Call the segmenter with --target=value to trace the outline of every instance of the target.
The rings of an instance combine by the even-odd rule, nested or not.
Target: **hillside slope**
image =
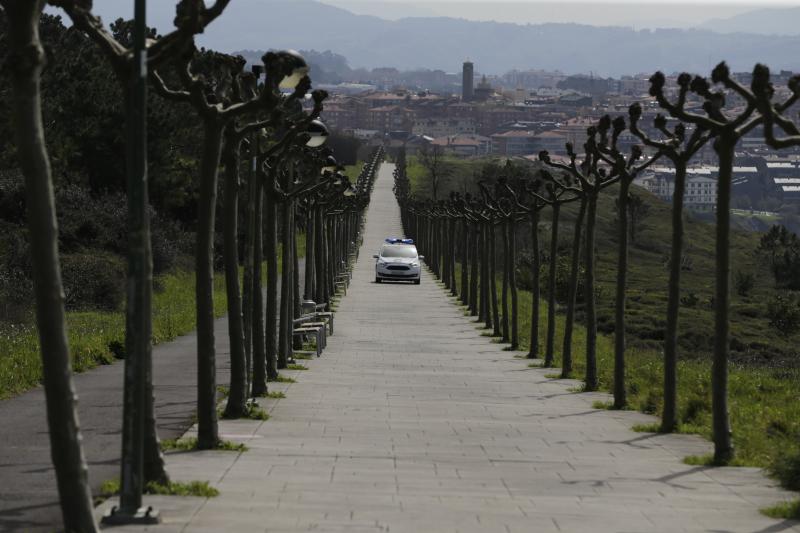
[[[635,242],[630,245],[627,327],[631,347],[648,348],[660,351],[663,347],[667,298],[668,266],[671,238],[671,205],[660,200],[641,188],[634,187],[634,194],[642,197],[649,210],[641,224]],[[732,281],[731,344],[733,361],[741,364],[781,368],[800,367],[799,336],[783,337],[770,327],[766,312],[767,303],[776,295],[772,276],[754,253],[760,238],[758,233],[733,230],[731,239],[732,279],[739,273],[754,275],[755,283],[747,297],[738,295]],[[681,291],[687,302],[680,309],[679,340],[682,357],[709,358],[713,348],[713,306],[715,251],[715,225],[688,215],[685,219],[685,268],[682,274]],[[615,201],[618,187],[611,187],[602,194],[599,204],[596,242],[598,255],[598,323],[601,333],[612,333],[614,329],[613,313],[617,246]],[[455,162],[454,172],[443,184],[442,190],[475,191],[473,174],[479,170],[487,160],[475,160],[470,162]],[[572,226],[578,207],[573,203],[563,208],[558,253],[567,258],[571,252]],[[423,167],[410,157],[408,173],[417,194],[428,196],[427,176]],[[550,237],[550,209],[545,209],[539,230],[542,252],[546,254]],[[522,262],[530,247],[530,227],[522,223],[518,232],[520,256]],[[528,263],[524,262],[519,268],[520,278],[524,280]],[[542,281],[546,279],[547,265],[542,270]]]

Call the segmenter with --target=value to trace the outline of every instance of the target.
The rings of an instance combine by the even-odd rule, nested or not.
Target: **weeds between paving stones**
[[[283,392],[277,391],[272,391],[267,394],[266,397],[274,399],[281,399],[286,398],[286,396]]]
[[[252,406],[248,411],[246,418],[254,420],[259,420],[263,421],[268,420],[270,416],[263,408]]]
[[[193,437],[188,438],[174,439],[166,439],[161,442],[162,450],[167,451],[181,451],[185,452],[197,450],[197,438]],[[248,450],[247,446],[242,443],[236,443],[229,441],[219,441],[213,450],[226,451],[243,452]]]
[[[215,488],[210,486],[207,481],[175,482],[171,481],[166,484],[161,484],[152,482],[147,483],[144,489],[145,494],[158,495],[187,496],[202,497],[209,498],[219,496],[219,491]],[[120,491],[120,482],[118,478],[104,482],[101,486],[97,500],[101,502],[108,498],[118,495]]]
[[[559,379],[561,378],[561,374],[560,374],[548,373],[550,374],[545,374],[544,377],[548,379]],[[526,358],[526,356],[516,356],[514,357]]]
[[[286,366],[288,370],[294,370],[301,371],[308,370],[308,367],[298,364],[290,364]]]
[[[290,377],[279,374],[277,378],[274,380],[270,380],[275,382],[284,383],[297,383],[295,382],[297,381]]]

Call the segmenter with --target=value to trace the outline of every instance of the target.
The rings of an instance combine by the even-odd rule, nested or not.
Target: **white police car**
[[[375,282],[380,283],[384,280],[412,281],[416,284],[420,284],[420,260],[425,258],[419,255],[412,239],[404,239],[391,237],[384,240],[379,253],[373,256],[376,260],[375,273],[376,271]]]

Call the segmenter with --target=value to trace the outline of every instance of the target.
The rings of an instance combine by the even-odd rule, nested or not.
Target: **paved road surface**
[[[39,388],[0,403],[0,531],[51,532],[62,524],[50,454],[43,389]],[[95,493],[105,480],[119,477],[119,457],[121,453],[121,432],[123,364],[119,362],[109,366],[103,366],[75,376],[75,384],[79,398],[79,413],[86,457],[89,464],[90,482]],[[177,438],[191,426],[196,404],[196,337],[194,333],[157,346],[153,350],[156,408],[160,438]],[[229,379],[229,347],[226,318],[215,320],[215,332],[217,351],[217,383],[227,386]],[[304,265],[301,260],[301,274]]]
[[[591,402],[608,397],[601,394],[575,394],[566,390],[576,382],[546,379],[544,370],[533,368],[484,337],[427,273],[421,285],[375,284],[371,254],[386,235],[400,234],[398,211],[392,196],[391,165],[383,165],[370,208],[365,241],[350,290],[338,308],[336,332],[322,358],[308,362],[309,371],[295,372],[298,382],[288,387],[286,399],[269,402],[271,420],[223,422],[220,430],[229,438],[245,441],[251,450],[243,453],[205,452],[169,455],[170,470],[177,479],[211,481],[222,493],[216,499],[155,497],[147,501],[163,510],[163,525],[145,530],[164,532],[528,532],[759,532],[800,531],[796,523],[775,521],[758,514],[758,508],[791,496],[776,489],[755,469],[713,469],[683,465],[682,456],[707,452],[711,445],[698,437],[637,434],[628,429],[635,423],[653,419],[640,414],[591,409]],[[116,531],[141,532],[140,528],[123,527]]]

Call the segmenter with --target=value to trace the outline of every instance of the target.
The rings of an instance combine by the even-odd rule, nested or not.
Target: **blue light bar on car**
[[[407,244],[412,245],[414,244],[414,240],[409,238],[404,238],[390,237],[385,239],[386,244]]]

